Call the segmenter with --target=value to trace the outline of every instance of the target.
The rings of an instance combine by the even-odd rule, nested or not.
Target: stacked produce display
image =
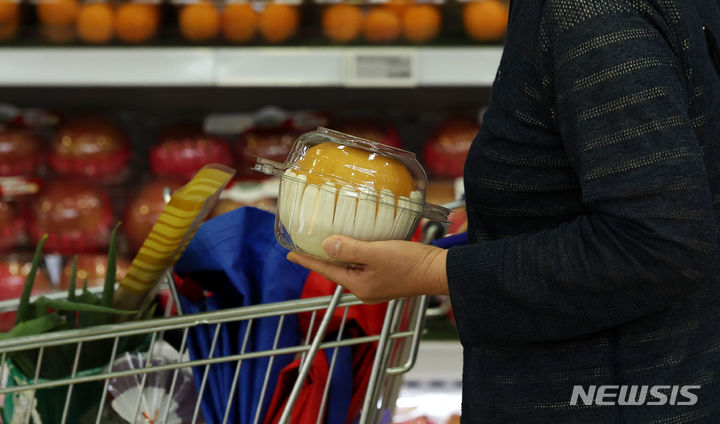
[[[441,0],[386,0],[382,2],[317,0],[304,2],[300,0],[195,0],[187,1],[139,0],[111,1],[65,0],[0,0],[0,42],[9,43],[38,42],[42,43],[104,45],[115,43],[129,45],[160,44],[254,44],[275,45],[288,43],[297,44],[340,44],[357,43],[380,44],[431,44],[445,40],[468,42],[496,43],[502,40],[507,23],[508,5],[504,0],[447,1]]]
[[[119,265],[118,276],[127,268],[126,263],[139,249],[165,204],[165,196],[183,185],[202,167],[211,163],[223,164],[237,169],[235,180],[220,198],[210,218],[248,204],[275,212],[279,182],[251,169],[259,157],[283,163],[298,136],[315,128],[307,126],[308,117],[305,111],[300,119],[287,118],[270,124],[251,125],[235,134],[212,134],[204,130],[201,116],[194,122],[170,123],[153,132],[150,128],[132,128],[133,135],[140,132],[155,140],[152,146],[139,144],[117,120],[107,116],[57,114],[54,125],[34,127],[22,123],[22,119],[15,119],[0,126],[0,233],[0,260],[3,265],[0,285],[10,293],[26,270],[30,252],[44,234],[48,234],[43,251],[60,258],[59,262],[48,262],[52,269],[41,269],[49,277],[36,285],[43,290],[67,289],[71,257],[79,253],[78,272],[92,286],[104,278],[103,258],[114,223],[121,221],[118,238]],[[455,199],[453,180],[461,176],[464,159],[479,124],[471,115],[450,117],[439,122],[426,140],[401,140],[396,123],[382,118],[331,119],[330,115],[317,113],[310,125],[318,124],[389,146],[415,150],[431,178],[426,192],[428,202],[442,203]]]

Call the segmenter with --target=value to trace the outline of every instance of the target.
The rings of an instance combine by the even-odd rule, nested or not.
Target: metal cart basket
[[[396,300],[389,302],[380,333],[353,337],[343,332],[349,308],[361,303],[354,295],[344,294],[229,309],[190,315],[183,315],[57,332],[34,336],[0,340],[0,359],[4,370],[0,397],[12,396],[16,411],[12,418],[12,423],[38,423],[42,421],[35,410],[37,394],[45,390],[61,389],[65,392],[61,416],[57,417],[57,423],[79,423],[70,417],[71,406],[82,394],[79,389],[84,383],[97,382],[97,387],[103,387],[97,412],[89,420],[86,414],[82,422],[109,423],[103,414],[109,401],[108,382],[115,378],[137,375],[141,378],[141,393],[149,376],[158,372],[173,372],[171,397],[181,370],[204,366],[206,370],[214,364],[226,362],[234,364],[232,391],[236,390],[238,376],[243,364],[254,358],[269,358],[267,371],[260,395],[261,399],[272,396],[267,389],[273,360],[277,355],[296,354],[307,365],[309,357],[319,351],[325,351],[332,376],[338,347],[377,343],[376,355],[365,359],[373,363],[368,388],[365,394],[360,423],[390,422],[401,381],[401,375],[413,366],[424,322],[428,298],[424,297]],[[274,349],[259,351],[245,351],[245,343],[250,330],[246,332],[241,352],[224,357],[214,352],[222,324],[244,321],[250,329],[256,321],[267,317],[278,317]],[[118,347],[122,340],[132,336],[144,337],[149,346],[147,362],[139,369],[114,370],[111,366],[120,354]],[[59,346],[71,347],[75,351],[73,366],[66,377],[49,381],[38,378],[43,361],[53,361],[53,356],[47,353]],[[34,376],[13,386],[7,385],[8,361],[13,352],[38,350]],[[305,340],[294,346],[278,348],[277,340],[287,317],[303,313],[310,315],[310,330]],[[99,339],[111,344],[105,367],[92,375],[78,372],[82,349],[91,349]],[[213,334],[208,356],[191,360],[187,354],[189,333],[197,326],[205,326]],[[179,358],[173,363],[154,364],[151,359],[154,346],[171,333],[179,340]],[[169,406],[158,410],[151,416],[141,413],[141,396],[138,396],[134,423],[166,423]],[[344,315],[336,338],[323,340],[323,332],[333,309]],[[201,382],[195,381],[198,398],[190,422],[202,422],[201,403],[208,383],[207,372]],[[297,398],[296,394],[287,401],[280,423],[287,423]],[[0,312],[15,310],[16,301],[0,302]],[[324,406],[329,398],[330,384],[326,383],[322,400]],[[300,387],[308,374],[301,371],[295,386]],[[259,406],[253,416],[253,423],[261,422],[261,411]],[[222,422],[227,422],[231,405],[229,401]],[[322,413],[318,410],[317,423],[325,422]]]

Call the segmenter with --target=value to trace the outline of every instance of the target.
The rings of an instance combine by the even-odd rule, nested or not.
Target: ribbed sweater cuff
[[[450,297],[457,325],[459,335],[463,344],[467,346],[479,343],[491,335],[493,326],[498,330],[505,326],[511,325],[506,318],[501,317],[500,293],[505,246],[505,241],[499,240],[454,247],[449,250],[447,258],[447,273]]]

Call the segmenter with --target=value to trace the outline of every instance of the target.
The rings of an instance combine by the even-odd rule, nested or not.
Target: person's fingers
[[[288,260],[320,274],[324,277],[339,284],[350,279],[348,269],[344,267],[330,264],[314,258],[294,252],[290,252],[287,256]]]
[[[345,263],[366,264],[372,262],[374,255],[371,243],[357,240],[346,236],[331,236],[324,240],[322,245],[327,254],[333,258]]]
[[[325,263],[315,258],[292,251],[287,254],[286,258],[290,261],[305,267],[309,269],[314,269],[320,266],[325,265]]]

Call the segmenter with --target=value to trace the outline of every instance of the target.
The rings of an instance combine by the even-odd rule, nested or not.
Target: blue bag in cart
[[[274,232],[274,215],[255,208],[245,207],[219,216],[203,224],[175,266],[175,273],[190,277],[213,295],[199,302],[193,302],[181,297],[183,313],[188,314],[299,299],[309,271],[286,260],[287,250],[278,244]],[[236,389],[230,399],[237,361],[210,365],[202,399],[202,411],[205,421],[212,424],[223,422],[229,404],[230,408],[227,422],[234,424],[252,424],[257,413],[261,414],[257,422],[262,421],[275,388],[279,372],[293,360],[293,354],[243,360]],[[220,324],[216,345],[211,353],[211,348],[217,325],[213,324],[196,326],[189,331],[187,344],[192,360],[241,354],[249,321],[242,320],[238,322],[227,322]],[[296,314],[289,314],[284,317],[277,344],[274,345],[280,317],[275,316],[253,320],[244,352],[263,351],[298,345],[300,336]],[[206,366],[193,368],[196,386],[200,390]],[[271,358],[272,362],[267,387],[262,391]]]

